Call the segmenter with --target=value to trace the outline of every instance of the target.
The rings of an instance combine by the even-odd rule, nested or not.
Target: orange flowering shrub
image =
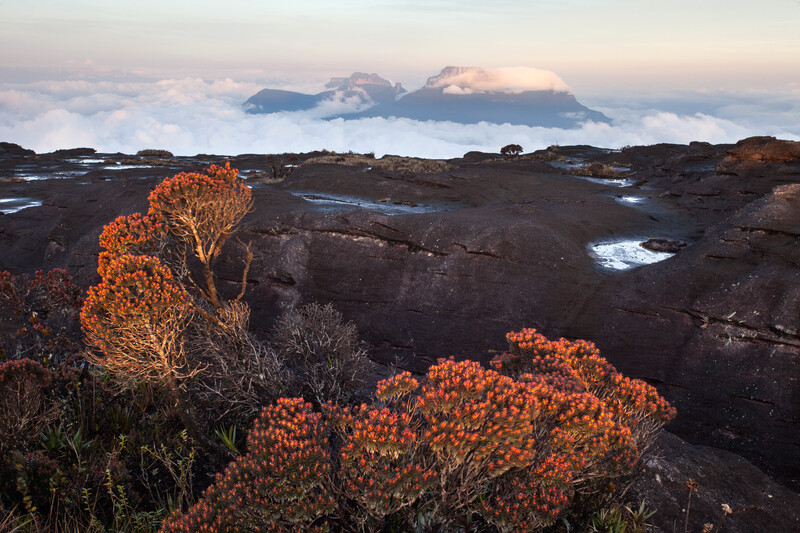
[[[115,257],[126,254],[137,255],[157,255],[160,241],[165,237],[166,227],[164,223],[156,217],[135,213],[131,215],[119,217],[109,224],[105,226],[99,238],[99,245],[106,250],[100,254],[98,272],[102,275],[109,262]]]
[[[314,435],[314,459],[306,468],[322,472],[315,487],[331,496],[313,517],[324,517],[343,530],[368,531],[398,526],[412,530],[422,526],[435,530],[456,530],[470,524],[506,531],[538,531],[550,525],[580,496],[594,489],[599,482],[630,472],[640,453],[634,427],[646,421],[653,428],[662,426],[675,412],[645,384],[619,376],[590,343],[561,341],[552,342],[528,330],[509,334],[513,352],[496,358],[494,365],[514,376],[485,369],[475,362],[443,360],[431,367],[421,383],[406,372],[378,383],[374,404],[351,408],[328,404],[323,410],[329,430],[323,430],[321,414],[292,418],[291,437]],[[188,531],[197,523],[210,524],[213,517],[245,516],[252,509],[264,509],[263,493],[253,487],[269,486],[285,478],[286,455],[266,465],[252,449],[247,455],[233,464],[195,508],[173,522],[184,528],[166,531]],[[277,410],[266,409],[257,423],[257,435],[264,431],[278,436],[282,427],[273,416]],[[271,520],[296,514],[294,499],[284,508],[269,500]],[[219,522],[199,531],[228,531]],[[300,400],[281,400],[281,405],[301,405]],[[299,451],[307,448],[301,438]],[[320,502],[316,494],[309,502]],[[294,473],[289,479],[303,479]]]
[[[160,382],[183,378],[194,372],[187,369],[180,336],[188,321],[190,314],[189,300],[185,290],[175,282],[170,271],[154,257],[126,254],[112,259],[105,268],[102,282],[90,289],[81,311],[81,323],[88,341],[101,351],[88,356],[92,362],[103,365],[112,372],[147,381]]]
[[[250,532],[323,531],[328,530],[325,517],[335,511],[335,501],[327,489],[327,481],[331,471],[329,452],[325,444],[325,430],[321,413],[313,413],[310,405],[299,399],[279,399],[276,405],[265,407],[248,436],[248,454],[237,459],[222,473],[217,475],[214,485],[207,489],[200,501],[184,515],[176,514],[164,523],[162,532]]]
[[[637,449],[642,450],[648,446],[659,429],[675,416],[675,410],[659,395],[654,387],[640,380],[625,377],[603,358],[594,344],[583,340],[571,341],[562,338],[552,342],[531,328],[506,334],[510,347],[510,353],[501,354],[492,360],[491,365],[502,373],[524,379],[548,379],[552,381],[558,376],[558,387],[586,391],[600,399],[617,423],[630,429]]]
[[[217,309],[223,307],[214,285],[211,267],[228,238],[241,220],[252,208],[251,190],[237,179],[238,171],[227,163],[225,167],[212,165],[202,173],[182,172],[161,182],[149,196],[150,207],[149,216],[164,221],[171,236],[197,258],[202,265],[205,287],[197,287],[205,298]]]

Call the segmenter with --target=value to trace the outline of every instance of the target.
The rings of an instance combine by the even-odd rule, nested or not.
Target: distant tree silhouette
[[[523,150],[521,146],[517,144],[510,144],[503,147],[500,152],[506,159],[513,157],[517,157],[521,154]]]

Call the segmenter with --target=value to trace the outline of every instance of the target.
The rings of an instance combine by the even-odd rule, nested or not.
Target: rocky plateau
[[[148,193],[166,176],[229,160],[252,188],[255,205],[218,266],[220,286],[236,294],[247,242],[254,253],[246,297],[252,308],[252,328],[267,332],[279,312],[300,302],[329,302],[356,324],[376,361],[420,372],[439,357],[469,358],[485,362],[505,347],[505,332],[531,326],[550,337],[582,338],[595,342],[604,356],[625,374],[653,383],[680,413],[660,440],[661,454],[637,489],[648,498],[672,502],[659,523],[666,532],[683,526],[681,484],[686,476],[699,478],[708,515],[716,513],[721,502],[740,507],[725,522],[725,531],[787,531],[798,530],[800,466],[800,143],[758,136],[729,145],[652,145],[614,151],[586,146],[554,147],[509,159],[490,153],[468,153],[462,158],[439,162],[387,157],[374,159],[348,154],[295,154],[295,158],[249,154],[235,156],[151,157],[96,153],[91,148],[37,154],[6,142],[0,148],[0,269],[30,273],[43,268],[65,267],[84,288],[96,282],[97,238],[104,225],[118,216],[146,210]],[[277,162],[286,179],[266,179]],[[738,493],[749,483],[747,496]]]

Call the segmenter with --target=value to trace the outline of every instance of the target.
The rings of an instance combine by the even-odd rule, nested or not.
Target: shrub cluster
[[[374,531],[390,529],[455,531],[470,528],[504,531],[538,531],[554,522],[578,497],[594,494],[602,484],[631,473],[654,431],[674,416],[674,411],[646,383],[621,377],[590,343],[548,340],[531,329],[508,334],[511,350],[493,360],[497,370],[486,370],[476,362],[441,360],[419,381],[406,372],[379,383],[373,402],[355,407],[327,404],[320,414],[300,399],[283,399],[263,410],[250,437],[248,453],[229,466],[189,512],[174,515],[164,526],[164,531],[276,531],[290,529]]]
[[[355,330],[332,306],[312,304],[288,312],[277,321],[268,342],[249,331],[250,311],[243,299],[252,253],[244,243],[242,284],[236,295],[217,290],[214,265],[252,203],[251,192],[228,165],[166,178],[150,195],[150,211],[117,218],[100,235],[99,284],[89,289],[85,302],[64,271],[38,272],[33,280],[0,271],[0,318],[9,338],[4,341],[0,377],[0,522],[22,530],[205,531],[540,531],[575,508],[590,507],[613,481],[630,474],[657,432],[675,413],[650,385],[621,376],[587,341],[549,340],[532,330],[508,333],[509,349],[485,368],[475,362],[442,359],[419,378],[405,371],[379,383],[372,397],[362,392],[373,370]],[[76,339],[78,308],[88,350]]]
[[[332,307],[312,306],[293,311],[279,320],[274,342],[268,346],[249,332],[249,306],[242,301],[252,254],[246,244],[241,289],[237,295],[222,295],[216,285],[214,266],[224,247],[252,205],[251,193],[228,163],[225,167],[213,165],[201,172],[182,172],[161,182],[149,196],[149,212],[145,215],[137,213],[116,219],[101,233],[99,267],[102,283],[90,289],[81,317],[87,340],[95,349],[88,358],[116,376],[119,381],[145,381],[161,386],[174,401],[177,410],[194,439],[210,450],[222,451],[207,437],[216,430],[226,435],[250,423],[262,406],[287,394],[302,395],[320,405],[329,401],[348,402],[369,374],[369,362],[352,325],[346,324]],[[235,449],[234,443],[228,442],[226,448]]]
[[[4,338],[6,360],[0,365],[0,530],[38,531],[137,530],[157,529],[163,517],[173,507],[153,495],[181,499],[182,490],[160,461],[147,451],[165,445],[174,459],[164,456],[174,468],[180,462],[188,475],[187,461],[174,458],[177,452],[190,457],[189,441],[180,439],[180,425],[162,410],[166,404],[158,393],[147,387],[119,391],[114,389],[104,375],[86,366],[79,336],[78,311],[82,302],[80,291],[62,269],[47,272],[39,272],[32,278],[0,272],[0,322],[7,334]]]

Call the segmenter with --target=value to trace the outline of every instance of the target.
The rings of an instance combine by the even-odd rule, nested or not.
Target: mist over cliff
[[[390,118],[406,118],[421,121],[442,121],[466,124],[491,123],[574,129],[587,122],[609,123],[608,117],[579,103],[565,82],[553,72],[525,67],[493,69],[448,66],[436,75],[429,78],[423,87],[410,93],[375,74],[354,73],[350,78],[334,78],[327,86],[329,90],[313,95],[265,88],[244,103],[245,111],[252,113],[275,113],[285,111],[310,111],[320,118],[340,118],[353,119],[373,117]]]
[[[293,82],[278,78],[258,82],[227,79],[205,80],[197,78],[159,79],[117,75],[29,77],[9,75],[0,67],[0,140],[15,142],[41,152],[76,146],[91,146],[105,152],[133,153],[144,148],[161,147],[176,154],[223,153],[305,152],[320,149],[398,154],[438,158],[457,157],[471,150],[494,151],[511,142],[522,145],[526,152],[551,145],[585,144],[615,148],[623,146],[662,143],[686,143],[697,140],[719,143],[733,142],[752,135],[769,135],[789,139],[800,139],[800,97],[795,89],[766,92],[693,91],[640,94],[636,91],[594,94],[585,103],[610,118],[610,122],[586,121],[573,128],[481,123],[474,124],[395,117],[324,118],[354,109],[351,102],[328,100],[328,107],[261,114],[246,113],[241,104],[267,85],[286,92],[303,94]],[[365,108],[364,96],[385,90],[394,97],[409,94],[403,86],[390,83],[354,83],[352,102]],[[437,89],[453,92],[466,86],[452,77],[449,84]],[[327,91],[340,91],[350,77],[337,80]],[[492,80],[472,80],[472,88],[490,85]],[[518,88],[520,80],[509,76],[504,82]],[[367,82],[376,80],[369,75],[358,79]]]

